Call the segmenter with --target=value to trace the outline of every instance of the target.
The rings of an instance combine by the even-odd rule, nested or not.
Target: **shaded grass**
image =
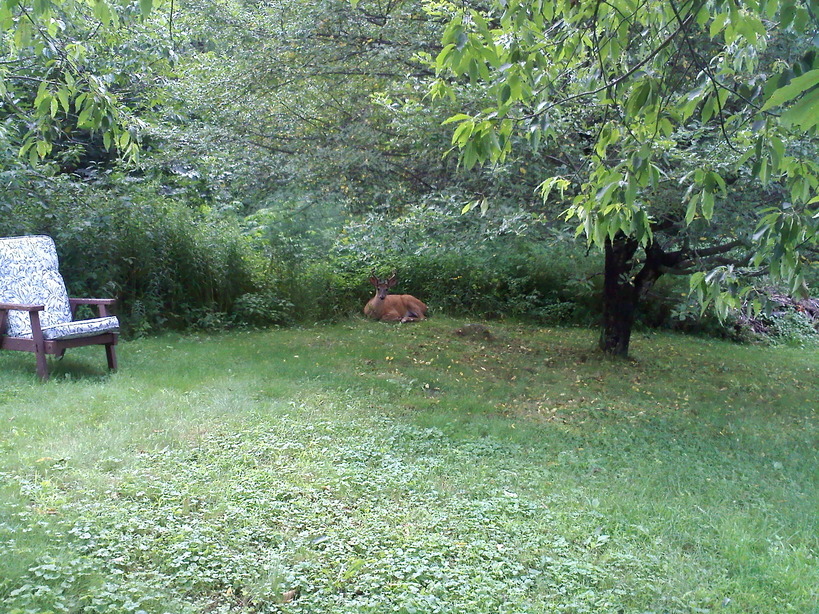
[[[385,612],[698,612],[816,612],[819,581],[819,504],[818,351],[757,347],[670,335],[637,336],[631,362],[612,361],[595,353],[593,331],[492,324],[490,333],[454,334],[465,322],[436,318],[419,325],[399,327],[361,321],[316,328],[217,335],[167,336],[121,345],[119,374],[106,376],[100,348],[86,348],[53,365],[53,380],[43,386],[34,381],[31,355],[0,355],[0,499],[0,598],[22,612],[47,610],[77,612]]]

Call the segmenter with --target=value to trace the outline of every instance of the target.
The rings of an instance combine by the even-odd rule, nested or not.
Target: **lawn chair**
[[[116,302],[112,299],[69,299],[64,282],[59,272],[57,254],[53,240],[47,236],[27,236],[21,237],[0,238],[0,349],[34,352],[36,359],[36,373],[43,380],[48,379],[47,354],[62,356],[68,348],[91,345],[104,345],[109,369],[114,371],[117,367],[115,348],[118,338],[119,323],[117,317],[108,315],[108,307]],[[99,317],[85,320],[73,320],[78,305],[96,306]]]

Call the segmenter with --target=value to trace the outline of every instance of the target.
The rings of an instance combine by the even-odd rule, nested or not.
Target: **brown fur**
[[[388,294],[389,289],[396,285],[397,281],[395,271],[392,276],[384,281],[373,274],[369,280],[374,286],[377,294],[364,306],[364,312],[367,317],[382,321],[412,322],[426,319],[428,308],[423,302],[413,296],[405,294],[401,295],[392,295]]]

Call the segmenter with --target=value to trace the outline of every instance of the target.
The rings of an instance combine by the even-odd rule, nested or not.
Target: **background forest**
[[[6,6],[3,10],[4,95],[0,119],[0,174],[5,192],[0,207],[0,235],[47,233],[55,238],[72,295],[116,295],[128,334],[137,335],[168,329],[323,322],[359,312],[372,290],[366,282],[371,270],[399,272],[399,291],[418,295],[437,312],[486,318],[513,317],[544,323],[594,324],[600,319],[603,255],[574,236],[576,223],[565,218],[569,201],[546,198],[542,182],[592,154],[601,119],[568,111],[561,119],[561,144],[538,149],[527,146],[528,136],[507,135],[504,153],[481,165],[448,151],[455,143],[447,117],[484,111],[495,95],[489,87],[469,87],[479,79],[454,65],[446,94],[441,92],[441,54],[448,36],[467,48],[467,34],[451,29],[455,13],[448,3],[408,1],[175,0],[151,3],[52,3],[58,10]],[[741,335],[742,314],[702,320],[687,277],[665,276],[650,288],[638,309],[637,324]],[[747,211],[782,202],[784,184],[760,182],[758,176],[729,178],[733,188],[714,218],[706,211],[687,231],[692,241],[754,228]],[[774,59],[796,76],[816,70],[809,13],[795,5],[792,20],[806,19],[772,41],[766,66],[774,73]],[[809,311],[781,310],[756,321],[755,326],[801,342],[814,334]],[[815,141],[809,136],[787,146],[815,165]],[[707,137],[690,133],[702,155],[721,155]],[[809,250],[798,284],[817,282]],[[657,197],[671,207],[683,197],[671,188]],[[84,80],[88,95],[77,94],[73,81]]]

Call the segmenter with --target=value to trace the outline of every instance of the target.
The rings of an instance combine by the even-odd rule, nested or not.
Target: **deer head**
[[[383,301],[387,297],[389,290],[397,284],[396,272],[394,270],[388,279],[379,279],[373,271],[369,280],[376,290],[376,298]]]

